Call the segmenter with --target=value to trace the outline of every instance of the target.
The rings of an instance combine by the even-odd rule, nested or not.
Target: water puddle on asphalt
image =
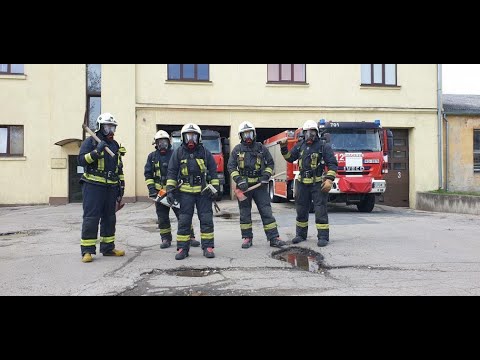
[[[294,267],[304,271],[308,271],[314,273],[323,273],[325,266],[323,263],[324,256],[319,253],[312,250],[301,248],[289,248],[287,249],[283,249],[272,254],[272,258],[282,261],[288,262]]]

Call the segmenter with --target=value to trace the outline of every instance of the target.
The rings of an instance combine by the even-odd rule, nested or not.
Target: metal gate
[[[409,207],[409,154],[408,133],[408,129],[391,129],[393,133],[393,149],[390,149],[389,154],[389,173],[384,176],[387,184],[387,190],[384,195],[382,204],[385,205],[397,207]]]

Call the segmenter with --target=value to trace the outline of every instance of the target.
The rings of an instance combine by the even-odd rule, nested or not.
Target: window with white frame
[[[306,64],[267,64],[267,83],[306,83]]]
[[[384,86],[397,86],[397,64],[361,64],[361,85]]]
[[[7,156],[24,156],[24,126],[16,126],[0,125],[0,156],[4,157]]]

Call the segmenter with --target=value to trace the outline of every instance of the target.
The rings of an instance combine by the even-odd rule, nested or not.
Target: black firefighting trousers
[[[182,249],[189,249],[190,245],[190,240],[192,225],[192,220],[196,206],[198,217],[200,222],[201,240],[201,245],[202,249],[209,248],[209,247],[214,248],[214,227],[213,218],[212,201],[208,195],[198,193],[194,194],[182,192],[178,192],[176,196],[180,204],[179,221],[177,235],[177,250]]]
[[[96,244],[98,233],[99,221],[100,223],[100,252],[103,253],[111,251],[115,248],[115,238],[116,216],[115,212],[116,200],[119,194],[119,188],[117,185],[113,186],[102,186],[84,182],[82,183],[83,203],[83,221],[81,237],[81,251],[82,257],[85,253],[96,254]]]
[[[315,214],[315,221],[318,234],[318,240],[322,239],[329,241],[329,227],[327,207],[328,193],[321,193],[321,182],[306,185],[300,182],[297,182],[295,194],[295,201],[297,214],[296,225],[296,235],[304,239],[307,239],[308,229],[308,222],[310,205],[313,199]]]
[[[163,241],[165,240],[172,241],[172,236],[170,219],[169,215],[170,215],[170,207],[157,203],[155,203],[156,207],[156,212],[158,220],[158,227],[160,231],[161,240]],[[171,209],[172,209],[178,221],[180,214],[180,209],[173,207]],[[190,234],[190,238],[195,238],[194,230],[192,225]]]
[[[240,214],[240,226],[242,238],[253,238],[251,211],[252,207],[252,200],[254,201],[260,214],[263,224],[265,233],[268,241],[279,237],[276,221],[273,215],[267,184],[265,184],[260,187],[244,194],[248,198],[243,201],[238,201]]]

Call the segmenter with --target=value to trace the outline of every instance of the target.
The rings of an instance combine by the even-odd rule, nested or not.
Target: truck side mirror
[[[223,153],[227,155],[231,154],[230,153],[230,143],[229,139],[225,138],[223,140]]]

